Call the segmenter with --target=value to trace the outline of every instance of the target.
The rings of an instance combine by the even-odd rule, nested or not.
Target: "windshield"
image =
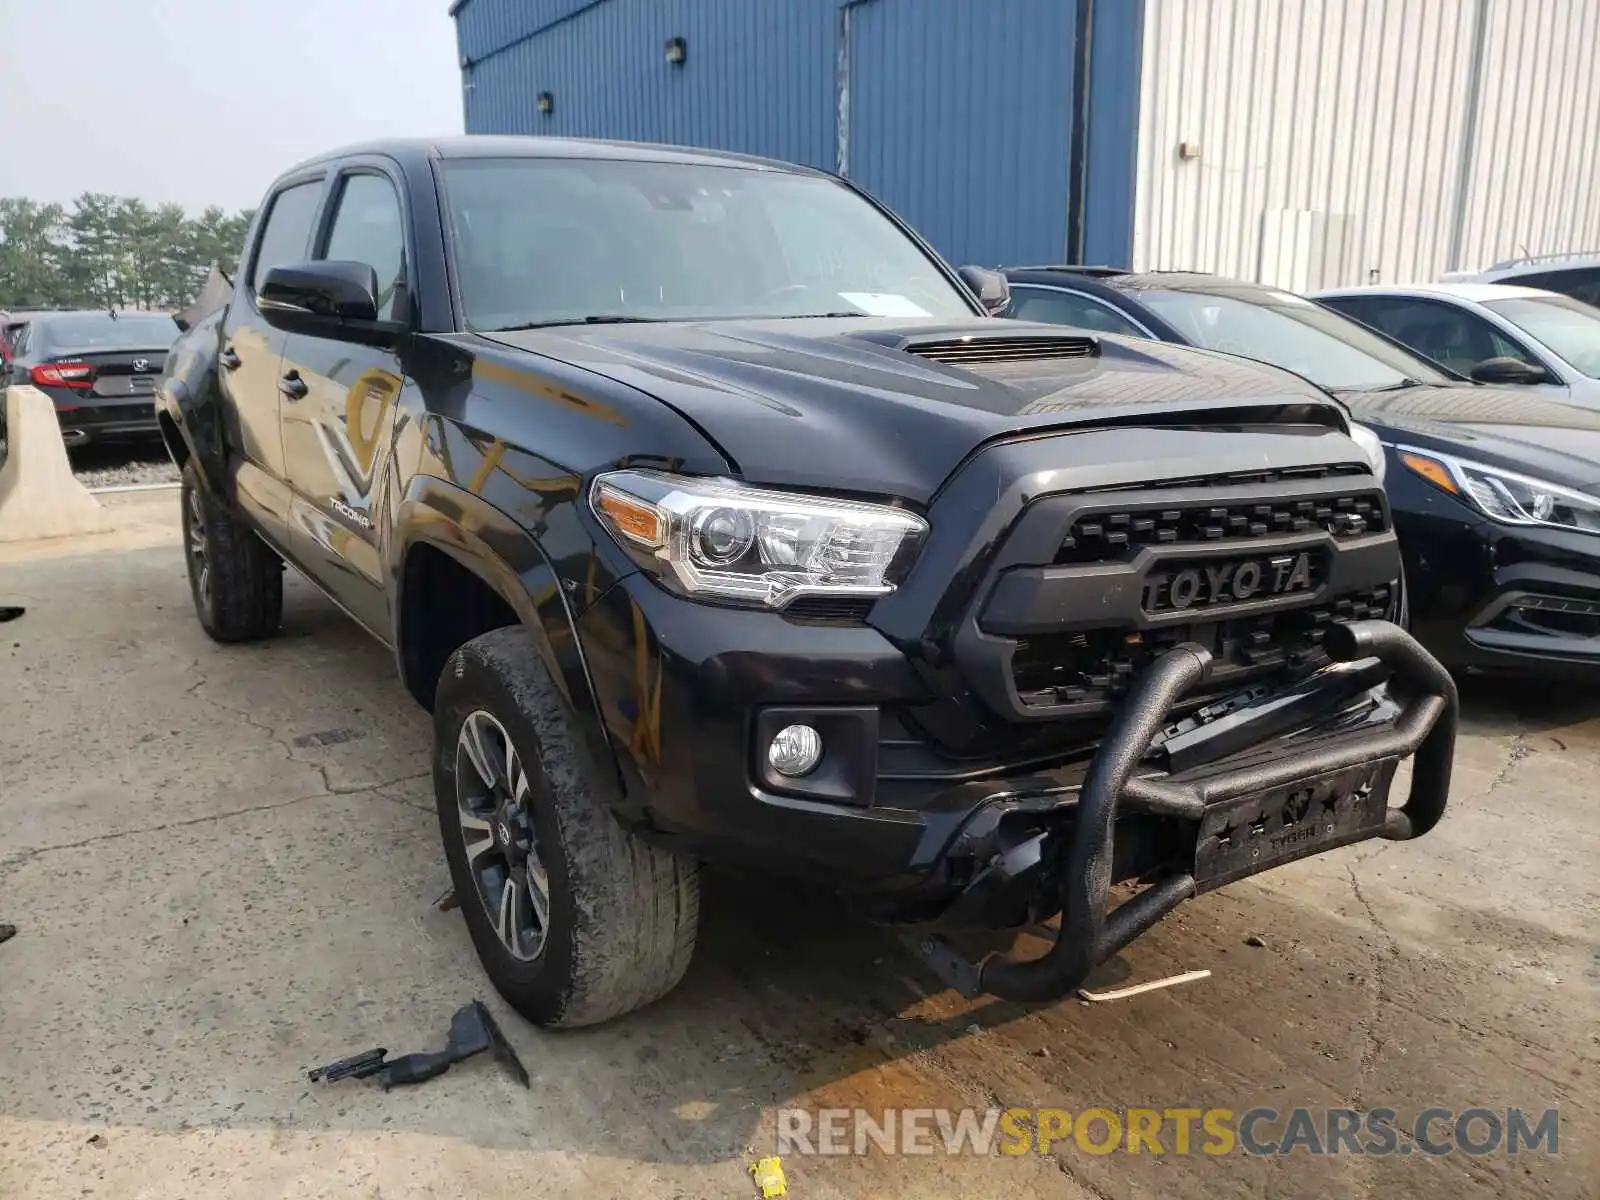
[[[1449,383],[1451,378],[1423,360],[1387,342],[1358,323],[1292,293],[1264,291],[1260,302],[1200,292],[1141,291],[1138,298],[1195,345],[1258,360],[1287,369],[1328,390],[1372,390],[1403,386],[1409,383]]]
[[[1570,297],[1550,296],[1521,298],[1487,302],[1485,306],[1529,333],[1578,370],[1589,377],[1600,378],[1600,310]]]
[[[163,314],[137,314],[123,313],[116,316],[107,313],[63,316],[39,322],[43,343],[52,348],[79,350],[166,350],[181,331],[171,317]]]
[[[836,315],[971,317],[969,303],[932,260],[874,207],[845,187],[823,177],[710,165],[611,160],[517,159],[456,161],[443,164],[461,298],[471,329],[494,330],[599,318],[651,320]]]

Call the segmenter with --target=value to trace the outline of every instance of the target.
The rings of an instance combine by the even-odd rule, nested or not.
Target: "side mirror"
[[[1478,383],[1523,385],[1547,382],[1548,375],[1545,369],[1517,358],[1508,356],[1496,356],[1478,362],[1471,368],[1470,378]]]
[[[974,293],[989,316],[1000,316],[1009,308],[1011,297],[1008,280],[1000,271],[975,266],[963,266],[958,271],[959,277]]]
[[[286,331],[380,346],[394,344],[404,327],[399,322],[378,320],[378,284],[375,270],[368,264],[349,261],[325,260],[270,268],[255,299],[258,309],[269,324]]]

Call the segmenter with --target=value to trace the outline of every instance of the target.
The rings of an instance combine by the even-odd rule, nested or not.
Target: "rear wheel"
[[[507,1001],[534,1023],[561,1028],[593,1024],[627,1013],[667,993],[680,981],[692,956],[698,924],[698,879],[695,861],[646,844],[621,827],[593,785],[594,767],[572,734],[563,701],[523,629],[510,627],[479,636],[456,651],[444,667],[435,698],[435,788],[441,830],[451,875],[472,940],[488,976]]]
[[[192,459],[183,469],[181,496],[186,563],[196,612],[203,629],[216,641],[227,643],[261,639],[274,634],[281,624],[283,562],[255,533],[232,516],[202,482]]]

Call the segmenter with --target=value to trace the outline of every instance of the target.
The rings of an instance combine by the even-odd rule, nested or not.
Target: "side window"
[[[1505,279],[1504,283],[1548,290],[1567,295],[1586,303],[1600,307],[1600,267],[1548,271],[1528,274]]]
[[[1488,358],[1505,356],[1531,362],[1532,358],[1520,345],[1503,335],[1484,319],[1460,307],[1436,301],[1402,297],[1368,297],[1355,302],[1341,299],[1334,306],[1425,356],[1463,375],[1468,375],[1476,364]]]
[[[333,222],[321,258],[366,263],[374,268],[378,281],[378,318],[384,320],[391,319],[405,282],[405,246],[399,200],[391,183],[385,176],[368,173],[348,175],[342,184],[336,204]]]
[[[323,183],[319,180],[286,188],[273,197],[265,224],[259,240],[250,277],[251,290],[257,292],[267,272],[274,267],[305,261],[309,255],[309,245],[317,206]]]
[[[1011,307],[1007,315],[1015,319],[1067,325],[1088,330],[1140,337],[1149,336],[1107,305],[1082,294],[1057,291],[1023,285],[1013,285]]]
[[[16,328],[11,335],[11,352],[13,358],[19,358],[27,353],[31,339],[30,334],[31,325],[25,324]]]

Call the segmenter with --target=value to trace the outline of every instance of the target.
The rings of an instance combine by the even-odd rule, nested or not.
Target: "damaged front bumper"
[[[1058,805],[1038,833],[997,850],[952,907],[948,923],[960,924],[963,911],[974,916],[1044,885],[1059,900],[1060,920],[1054,943],[1041,958],[1023,961],[992,957],[978,964],[964,959],[937,933],[914,935],[910,942],[922,959],[958,991],[1026,1002],[1054,1000],[1081,986],[1092,970],[1127,945],[1187,898],[1254,873],[1371,837],[1403,840],[1423,835],[1437,823],[1446,805],[1457,722],[1457,693],[1449,673],[1404,630],[1386,621],[1367,620],[1334,625],[1324,643],[1334,662],[1351,664],[1290,693],[1226,714],[1210,726],[1169,726],[1171,709],[1207,678],[1211,656],[1199,646],[1181,645],[1156,659],[1134,682],[1090,765],[1074,804]],[[1280,734],[1386,676],[1397,707],[1383,721],[1351,728],[1285,753],[1217,766],[1218,752]],[[1118,861],[1118,818],[1138,813],[1176,827],[1191,851],[1156,874],[1142,891],[1112,910],[1108,900]],[[1388,806],[1388,781],[1405,757],[1414,757],[1410,792],[1403,807]],[[1152,746],[1160,737],[1168,771],[1152,772]]]

